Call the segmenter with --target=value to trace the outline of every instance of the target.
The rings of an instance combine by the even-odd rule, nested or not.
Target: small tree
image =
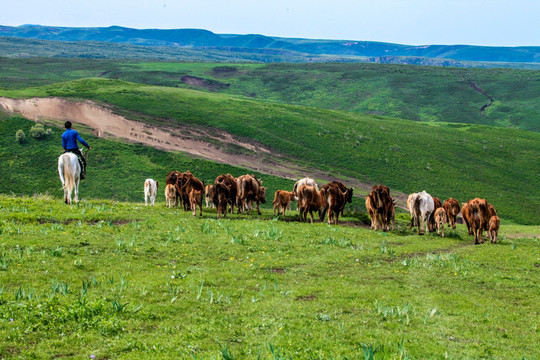
[[[24,131],[22,130],[18,130],[16,133],[16,140],[20,143],[22,144],[23,143],[26,141],[26,137]]]
[[[44,136],[47,136],[51,134],[52,133],[52,129],[45,129],[43,124],[38,123],[30,129],[30,135],[34,138],[38,139]]]

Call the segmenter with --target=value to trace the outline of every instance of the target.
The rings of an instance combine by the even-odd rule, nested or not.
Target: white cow
[[[430,219],[433,215],[434,209],[434,202],[432,196],[428,194],[424,189],[422,192],[418,193],[411,198],[411,204],[414,211],[414,216],[416,224],[418,227],[418,231],[419,235],[423,235],[423,228],[425,222],[425,231],[428,232],[428,224]]]
[[[150,200],[150,205],[154,207],[154,204],[158,188],[158,182],[150,178],[146,179],[144,184],[145,206],[149,205],[148,204],[148,200]]]

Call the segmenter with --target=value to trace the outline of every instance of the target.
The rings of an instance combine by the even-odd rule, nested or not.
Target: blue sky
[[[223,34],[259,34],[271,36],[329,39],[378,41],[415,45],[440,44],[461,44],[499,46],[540,46],[540,0],[335,0],[331,1],[307,0],[274,0],[270,1],[242,0],[95,0],[88,1],[70,0],[17,0],[2,4],[0,15],[0,25],[16,26],[26,24],[87,27],[116,25],[137,28],[200,28]]]

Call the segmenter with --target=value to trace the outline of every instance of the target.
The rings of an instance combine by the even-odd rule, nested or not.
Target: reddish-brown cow
[[[307,213],[309,212],[311,219],[311,223],[313,223],[313,211],[318,211],[320,219],[321,209],[323,205],[320,191],[314,186],[306,185],[302,185],[298,190],[298,204],[300,219],[300,221],[307,222]]]
[[[456,229],[456,218],[460,211],[460,207],[459,203],[456,199],[450,198],[446,200],[445,200],[443,204],[443,209],[444,207],[447,217],[447,225],[448,227],[452,226],[452,229]]]
[[[277,190],[273,201],[273,205],[274,217],[276,214],[276,208],[278,211],[278,215],[285,215],[286,210],[290,207],[291,202],[297,200],[294,191]]]
[[[253,202],[255,202],[257,207],[257,211],[259,215],[261,215],[259,203],[266,203],[266,188],[262,186],[262,181],[258,179],[253,175],[243,175],[237,178],[238,190],[238,213],[243,213],[245,210],[249,216],[249,212],[253,207]]]

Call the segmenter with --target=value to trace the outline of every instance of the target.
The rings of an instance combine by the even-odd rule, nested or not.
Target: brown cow
[[[334,181],[323,186],[320,191],[323,203],[323,210],[320,216],[320,222],[324,221],[325,214],[328,212],[328,223],[331,224],[333,223],[337,225],[340,213],[341,215],[347,202],[351,203],[352,201],[353,188],[348,189],[344,184],[338,181]]]
[[[200,209],[200,216],[202,216],[202,197],[203,191],[199,190],[192,189],[189,193],[188,197],[190,202],[191,209],[193,216],[196,216],[196,209],[198,205]]]
[[[187,194],[189,204],[189,208],[195,216],[197,204],[200,208],[200,216],[202,216],[202,195],[204,192],[205,187],[204,183],[190,173],[186,178],[185,184],[181,187],[182,194]],[[196,200],[196,203],[192,202]]]
[[[321,187],[321,192],[324,188],[326,194],[328,194],[328,190],[332,187],[338,189],[346,195],[345,201],[342,202],[340,209],[340,213],[343,217],[343,213],[346,203],[351,203],[352,201],[353,192],[354,188],[348,189],[342,182],[338,181],[333,181]],[[321,221],[324,221],[325,216],[328,210],[328,206],[326,199],[324,201],[325,204],[321,214]]]
[[[213,190],[213,185],[206,185],[205,190],[205,196],[206,208],[215,208],[215,206],[212,200]]]
[[[224,183],[228,188],[228,197],[227,202],[230,207],[229,212],[233,214],[234,208],[237,202],[238,188],[236,179],[230,174],[222,174],[217,177],[214,183],[214,187],[219,183]],[[216,199],[215,193],[213,199]],[[217,206],[216,201],[213,203]],[[214,191],[215,192],[215,188]]]
[[[176,206],[176,189],[174,185],[172,184],[167,184],[165,188],[165,193],[166,203],[167,207],[171,208],[172,206]]]
[[[437,225],[435,221],[434,215],[437,209],[442,207],[442,204],[440,198],[436,197],[432,197],[434,204],[434,209],[432,214],[429,218],[429,231],[432,232],[436,230],[437,229]]]
[[[444,238],[444,225],[447,220],[447,215],[445,210],[444,207],[440,207],[435,210],[434,220],[436,225],[438,235],[440,235]],[[442,236],[441,234],[442,231]]]
[[[275,197],[273,201],[273,205],[274,217],[276,214],[276,208],[278,211],[278,215],[285,215],[286,210],[290,207],[291,202],[298,199],[293,191],[277,190],[275,193]]]
[[[467,227],[468,233],[468,235],[472,235],[473,234],[472,231],[470,224],[470,213],[468,203],[463,203],[461,209],[462,217]]]
[[[297,189],[298,193],[298,204],[300,219],[303,222],[307,222],[307,214],[309,211],[311,219],[311,223],[313,223],[313,211],[318,211],[320,219],[321,209],[323,205],[320,191],[315,186],[307,185],[303,185]]]
[[[484,242],[482,233],[485,226],[486,218],[488,211],[488,202],[484,199],[475,198],[475,199],[470,200],[466,203],[467,219],[469,223],[472,232],[474,236],[475,244],[479,244]],[[463,208],[462,213],[463,215]]]
[[[390,191],[388,187],[384,185],[377,185],[372,187],[371,193],[366,198],[366,208],[371,219],[371,229],[378,230],[379,226],[382,227],[383,231],[388,231],[390,223],[392,218],[394,203],[390,195]]]
[[[483,230],[485,230],[487,231],[489,227],[489,222],[492,216],[497,216],[497,212],[492,204],[488,203],[487,204],[487,212],[485,215],[484,222],[484,226]]]
[[[166,185],[170,184],[171,185],[176,186],[178,181],[178,179],[182,174],[181,172],[177,171],[170,171],[167,176],[166,179]],[[178,201],[180,194],[178,193],[178,189],[176,189],[175,192],[175,198],[174,205],[177,206],[179,202]]]
[[[417,193],[412,193],[408,196],[407,203],[407,209],[409,210],[411,219],[409,230],[411,230],[414,226],[416,221],[414,207],[414,201],[413,201],[415,198]]]
[[[448,227],[452,226],[452,229],[456,229],[456,219],[461,209],[459,203],[456,199],[450,198],[446,200],[445,200],[443,204],[443,208],[445,209],[447,217],[447,225]]]
[[[214,183],[214,187],[213,196],[212,200],[216,207],[217,211],[217,218],[219,219],[221,214],[226,217],[227,211],[227,206],[230,202],[231,194],[231,188],[228,184],[223,181]]]
[[[489,225],[488,234],[491,241],[491,243],[496,243],[497,238],[500,225],[500,220],[498,216],[497,215],[493,215],[490,219],[489,221]]]
[[[253,207],[253,202],[255,202],[257,207],[258,214],[261,215],[259,203],[266,203],[266,188],[262,186],[262,181],[258,179],[253,175],[247,175],[243,175],[237,178],[238,190],[238,213],[242,213],[242,215],[244,211],[247,211],[248,216],[250,211]]]

